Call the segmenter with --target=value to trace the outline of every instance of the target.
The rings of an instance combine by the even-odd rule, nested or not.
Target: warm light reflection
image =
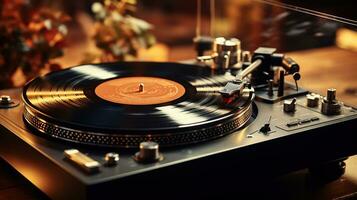
[[[191,84],[196,87],[197,90],[208,91],[218,91],[222,88],[223,88],[226,83],[234,78],[232,75],[228,74],[225,74],[221,75],[215,75],[213,80],[209,79],[199,79],[192,81],[190,81]]]
[[[78,73],[96,78],[101,79],[108,79],[113,78],[118,76],[116,74],[105,70],[100,67],[93,65],[82,65],[82,66],[71,68],[70,70],[74,71]]]
[[[26,95],[30,97],[33,96],[60,96],[67,95],[65,96],[72,95],[82,95],[83,93],[83,91],[28,91],[27,90]]]
[[[17,165],[17,170],[35,185],[43,191],[48,191],[51,186],[54,186],[47,181],[47,177],[44,176],[43,171],[36,170],[38,169],[38,167],[30,165],[29,163],[22,162],[18,162]]]
[[[336,36],[336,45],[341,48],[350,50],[357,51],[357,32],[355,31],[344,28],[342,28],[338,30]]]
[[[182,108],[174,106],[169,105],[169,106],[160,107],[156,108],[161,111],[178,124],[188,124],[202,122],[203,122],[209,119],[198,114],[187,111],[187,108]]]
[[[186,110],[190,110],[192,109],[197,110],[201,110],[203,112],[213,113],[214,112],[216,114],[221,115],[225,114],[229,112],[229,110],[222,109],[215,105],[211,105],[207,107],[203,107],[199,105],[190,103],[188,103],[184,101],[184,102],[179,103],[179,105],[185,106]]]
[[[240,144],[243,140],[245,140],[247,135],[247,131],[245,127],[244,129],[240,130],[239,134],[237,134],[237,137],[235,141]]]
[[[212,87],[200,87],[196,88],[197,92],[208,92],[215,93],[220,91],[223,87],[221,86],[214,86]]]
[[[32,104],[38,104],[47,103],[45,104],[51,103],[58,102],[59,99],[64,101],[69,100],[85,99],[86,97],[83,92],[84,91],[29,91],[26,93],[30,100]]]
[[[86,99],[86,96],[84,95],[71,95],[67,96],[52,96],[44,97],[32,98],[30,99],[31,103],[37,105],[35,104],[40,104],[44,103],[48,104],[58,102],[59,98],[61,100],[67,101],[65,100],[73,100],[71,101],[78,99]]]
[[[209,86],[213,84],[214,83],[212,83],[209,81],[205,79],[198,79],[194,81],[190,81],[190,82],[193,86],[198,87]]]

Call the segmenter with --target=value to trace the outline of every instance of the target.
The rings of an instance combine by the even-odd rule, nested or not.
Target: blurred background
[[[196,36],[196,27],[197,1],[163,0],[82,0],[73,1],[63,0],[0,0],[0,89],[22,87],[26,82],[39,75],[84,63],[90,63],[137,60],[142,61],[180,61],[193,59],[196,55],[192,39]],[[260,46],[276,47],[279,52],[288,54],[300,64],[302,78],[299,82],[302,87],[324,94],[327,88],[333,87],[337,89],[337,98],[353,106],[357,106],[357,16],[353,1],[319,0],[310,1],[288,0],[217,0],[214,9],[216,17],[213,23],[212,37],[235,37],[241,40],[243,49],[253,51]],[[267,196],[273,198],[285,196],[289,199],[305,199],[308,195],[314,199],[357,199],[357,156],[348,159],[346,175],[334,182],[317,185],[309,184],[305,177],[306,171],[300,171],[283,177],[266,189]],[[201,0],[202,5],[201,34],[210,35],[210,0]],[[0,166],[0,174],[5,182],[13,179],[14,170]],[[31,196],[35,196],[33,187],[31,189],[14,193],[24,194],[27,200]]]
[[[20,87],[33,77],[55,70],[86,63],[106,62],[119,60],[176,61],[191,59],[196,56],[192,41],[196,33],[197,1],[147,0],[106,0],[102,1],[88,0],[72,1],[60,0],[56,1],[44,0],[0,0],[0,27],[1,31],[0,38],[0,88]],[[276,47],[278,51],[286,53],[293,57],[302,67],[302,86],[324,94],[327,87],[336,87],[340,98],[350,104],[357,105],[357,18],[351,1],[320,0],[311,2],[304,2],[295,0],[277,1],[249,0],[220,0],[215,3],[215,19],[213,23],[213,36],[235,37],[241,40],[243,50],[253,50],[260,46]],[[202,6],[201,35],[210,35],[210,0],[201,0]]]

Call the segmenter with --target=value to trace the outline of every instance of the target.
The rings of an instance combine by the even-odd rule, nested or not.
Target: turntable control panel
[[[284,115],[279,119],[280,123],[276,124],[276,127],[286,131],[291,131],[301,129],[305,127],[312,126],[318,124],[322,124],[336,119],[343,118],[347,115],[352,115],[356,113],[355,107],[343,106],[343,102],[338,101],[336,98],[336,90],[332,88],[327,90],[327,94],[326,97],[313,93],[307,94],[305,98],[293,98],[288,100],[284,100],[283,107]]]

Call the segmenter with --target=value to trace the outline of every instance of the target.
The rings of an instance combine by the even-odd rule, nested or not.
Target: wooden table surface
[[[302,77],[301,86],[312,89],[323,94],[328,87],[335,87],[338,91],[338,98],[346,102],[355,106],[357,105],[357,98],[356,94],[349,94],[344,91],[348,88],[357,89],[357,53],[344,50],[334,47],[327,47],[329,48],[316,49],[298,52],[293,52],[289,54],[302,66],[301,71]],[[345,175],[339,179],[330,183],[321,185],[315,185],[308,182],[308,173],[304,169],[279,178],[272,183],[270,189],[266,191],[267,199],[273,198],[296,199],[357,199],[357,155],[347,160],[347,171]],[[20,200],[45,199],[47,197],[43,194],[5,162],[0,159],[0,200],[16,199]],[[175,48],[171,53],[171,58],[186,58],[186,54],[192,55],[192,47]]]
[[[14,199],[19,200],[28,200],[43,199],[47,199],[47,197],[20,174],[8,164],[3,160],[0,157],[0,200],[10,200]]]

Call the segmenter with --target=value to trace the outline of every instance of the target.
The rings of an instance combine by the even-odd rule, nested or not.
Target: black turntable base
[[[90,199],[105,198],[116,199],[130,196],[135,199],[141,197],[152,199],[185,198],[208,196],[213,192],[218,198],[229,194],[249,191],[261,184],[254,184],[255,181],[297,169],[324,165],[333,162],[339,162],[349,156],[357,153],[355,142],[357,138],[355,133],[357,114],[356,109],[342,104],[340,112],[332,115],[322,113],[321,103],[315,106],[308,106],[305,93],[284,98],[288,103],[281,101],[270,103],[253,99],[254,95],[249,85],[239,97],[227,100],[219,92],[235,77],[228,71],[213,70],[201,66],[172,63],[130,63],[121,63],[80,66],[53,73],[34,79],[22,89],[3,90],[0,94],[11,96],[14,103],[19,101],[19,105],[0,109],[0,155],[25,177],[50,197],[54,199]],[[155,159],[141,160],[141,154]],[[296,103],[295,109],[290,110],[291,103]],[[252,176],[258,178],[253,181],[247,182]],[[287,83],[286,90],[291,86]]]

